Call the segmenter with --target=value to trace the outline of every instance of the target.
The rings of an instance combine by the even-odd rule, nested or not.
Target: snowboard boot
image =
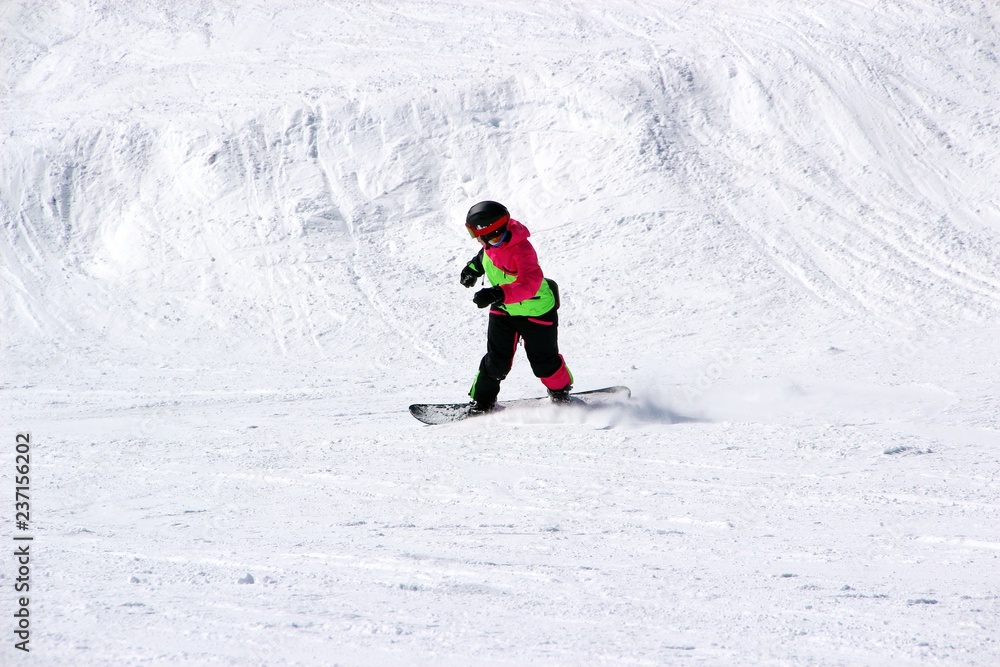
[[[552,403],[559,404],[568,404],[572,402],[570,394],[572,387],[570,384],[559,390],[548,389],[547,392]]]
[[[492,413],[496,408],[496,402],[487,400],[472,400],[470,403],[468,412],[470,417]]]

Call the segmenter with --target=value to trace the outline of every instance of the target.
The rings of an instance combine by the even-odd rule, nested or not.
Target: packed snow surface
[[[0,5],[0,281],[6,554],[1,560],[2,665],[257,664],[432,665],[1000,665],[1000,61],[1000,9],[990,0],[479,2],[150,1],[105,3],[13,0]],[[408,403],[463,401],[485,346],[485,318],[457,277],[477,248],[462,228],[465,211],[480,199],[499,199],[529,228],[544,270],[562,287],[561,346],[580,390],[624,383],[634,390],[631,402],[591,411],[545,407],[427,428],[407,414]],[[31,536],[29,655],[15,649],[15,536]],[[15,529],[15,438],[30,432],[30,524]],[[521,353],[500,398],[541,393]]]

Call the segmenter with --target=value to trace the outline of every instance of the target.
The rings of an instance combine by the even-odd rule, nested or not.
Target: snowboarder
[[[552,401],[560,403],[568,402],[574,379],[558,349],[558,287],[553,281],[544,277],[526,227],[511,217],[506,207],[494,201],[481,201],[469,210],[465,223],[470,235],[482,245],[482,250],[461,270],[460,283],[470,289],[484,274],[492,286],[477,291],[472,299],[479,308],[490,307],[487,336],[487,353],[482,359],[470,392],[471,401],[469,411],[473,415],[491,412],[495,406],[501,383],[510,371],[518,342],[522,340],[533,374],[540,379]]]

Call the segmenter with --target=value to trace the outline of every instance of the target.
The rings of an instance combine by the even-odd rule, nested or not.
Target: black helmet
[[[482,201],[473,206],[468,212],[465,224],[471,236],[475,238],[490,238],[501,235],[507,230],[507,224],[510,220],[510,214],[505,206],[495,201]]]

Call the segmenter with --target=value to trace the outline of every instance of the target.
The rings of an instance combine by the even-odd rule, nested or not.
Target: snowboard
[[[631,395],[630,388],[623,386],[614,386],[598,389],[571,393],[568,403],[553,404],[548,397],[542,397],[500,401],[496,405],[494,413],[507,409],[518,407],[529,407],[542,405],[595,406],[616,399],[628,399]],[[460,421],[469,418],[469,402],[449,404],[414,404],[409,406],[410,413],[417,419],[425,424],[436,425]]]

